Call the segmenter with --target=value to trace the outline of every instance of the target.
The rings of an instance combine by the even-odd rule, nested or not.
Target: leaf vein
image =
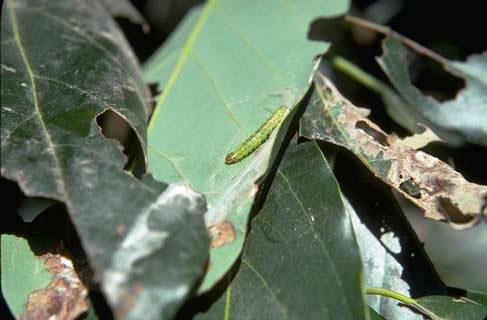
[[[56,167],[55,169],[59,179],[55,179],[56,185],[61,193],[65,196],[67,196],[67,190],[64,182],[63,175],[59,160],[56,153],[56,149],[49,132],[42,114],[38,96],[37,95],[37,89],[33,71],[24,49],[18,28],[18,24],[17,17],[10,0],[8,0],[7,5],[10,17],[11,17],[12,29],[17,47],[27,71],[31,83],[35,112],[39,117],[42,130],[49,146],[48,151],[51,155],[55,163]]]
[[[209,71],[204,65],[200,59],[193,53],[190,53],[189,56],[193,59],[209,80],[209,81],[214,89],[215,92],[219,99],[222,103],[225,109],[225,110],[229,116],[235,123],[244,133],[246,135],[248,135],[248,132],[243,124],[241,124],[234,112],[230,108],[228,103],[223,96],[222,92],[221,92],[216,83],[216,81]]]
[[[265,279],[260,273],[247,259],[243,258],[242,257],[242,262],[254,273],[261,282],[272,298],[277,304],[278,308],[282,314],[283,315],[283,319],[288,319],[288,313],[286,308],[278,298],[273,290],[269,285]]]
[[[316,237],[316,238],[320,244],[322,251],[325,255],[330,263],[329,264],[335,277],[337,281],[338,287],[339,287],[343,297],[347,300],[347,295],[340,277],[339,278],[335,265],[330,261],[333,261],[320,235],[316,231],[311,221],[311,218],[305,209],[302,203],[295,192],[286,176],[282,172],[281,170],[277,170],[278,174],[280,174],[287,184],[290,191],[293,196],[296,200],[300,207],[302,212],[307,218],[308,223],[310,228]],[[350,315],[350,319],[354,318],[351,313],[350,308],[344,307]]]
[[[159,156],[168,162],[173,168],[175,172],[182,180],[186,181],[190,181],[190,180],[184,177],[184,176],[176,164],[170,157],[160,150],[159,150],[152,145],[149,145],[149,149],[150,148]]]
[[[242,41],[242,43],[254,52],[261,62],[270,72],[273,76],[283,83],[287,82],[278,70],[274,68],[263,53],[248,40],[242,32],[234,25],[230,21],[227,14],[223,8],[219,7],[221,15],[223,18],[223,20],[232,32],[236,34],[238,38]]]

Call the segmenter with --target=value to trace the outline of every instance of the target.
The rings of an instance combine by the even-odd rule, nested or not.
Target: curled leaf
[[[472,226],[487,214],[485,210],[485,203],[487,195],[487,187],[466,181],[463,176],[445,163],[434,157],[393,140],[376,125],[366,118],[368,111],[357,107],[344,98],[327,78],[319,73],[315,80],[315,90],[306,111],[301,119],[300,134],[304,137],[326,141],[343,146],[351,151],[378,177],[425,211],[425,216],[437,220],[446,220],[455,228],[464,228]]]

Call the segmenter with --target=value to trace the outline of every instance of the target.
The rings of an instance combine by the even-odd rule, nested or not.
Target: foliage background
[[[388,3],[389,8],[371,15],[368,19],[384,24],[450,59],[464,60],[466,56],[486,49],[485,41],[480,41],[478,36],[479,20],[471,17],[473,12],[481,12],[480,2],[467,2],[460,6],[442,2],[441,7],[430,2],[392,0],[394,1],[354,1],[351,13],[370,13],[373,6],[381,2]],[[118,20],[142,64],[164,41],[171,33],[190,8],[200,3],[200,1],[156,0],[139,1],[133,0],[134,5],[143,13],[151,26],[151,33],[145,35],[140,28],[123,19]],[[344,33],[337,36],[332,50],[340,52],[378,78],[386,80],[381,70],[373,61],[376,56],[380,55],[380,38],[369,34],[363,34],[357,31],[353,36]],[[461,80],[454,78],[443,72],[439,66],[427,60],[417,59],[409,69],[414,77],[414,83],[424,91],[441,99],[451,99],[463,85]],[[470,181],[487,185],[487,171],[482,169],[487,158],[487,151],[477,146],[469,145],[456,149],[435,145],[429,147],[430,152],[444,158],[446,154],[453,159],[458,170]],[[373,113],[369,117],[387,131],[406,134],[401,128],[391,121],[383,110],[381,99],[343,74],[335,73],[335,81],[344,95],[358,105],[371,108]],[[349,182],[351,172],[357,176],[364,176],[364,181],[372,178],[362,171],[354,158],[346,154],[340,154],[336,161],[335,173],[345,194],[358,206],[364,199],[353,199],[360,191],[361,186],[352,186]],[[17,215],[8,215],[2,219],[1,232],[10,232],[25,228],[33,229],[40,227],[52,226],[54,222],[44,221],[35,222],[43,226],[25,226]],[[15,184],[2,179],[2,193],[8,201],[2,201],[7,212],[13,212],[20,200],[19,192]],[[427,281],[423,281],[425,291],[417,293],[428,293],[433,285]],[[439,242],[444,243],[445,240],[429,239],[430,243]],[[396,14],[390,16],[394,7],[398,8]],[[463,248],[462,253],[468,255],[468,248]],[[410,270],[411,274],[417,274],[417,270]],[[455,273],[462,272],[456,269]],[[56,207],[49,210],[60,209]]]

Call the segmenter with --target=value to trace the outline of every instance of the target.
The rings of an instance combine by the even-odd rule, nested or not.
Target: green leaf
[[[384,318],[373,309],[374,308],[369,307],[370,319],[373,320],[384,320]]]
[[[307,35],[310,23],[319,16],[337,15],[345,12],[349,1],[339,0],[285,1],[268,0],[249,3],[242,0],[222,1],[210,0],[203,9],[192,12],[173,37],[145,66],[145,79],[150,82],[157,82],[162,91],[149,126],[149,168],[156,178],[166,181],[187,180],[197,190],[205,194],[209,204],[205,222],[211,229],[219,228],[222,223],[231,226],[232,239],[212,248],[210,268],[199,292],[207,291],[226,273],[240,253],[247,227],[248,216],[257,190],[255,183],[268,169],[273,147],[280,135],[274,135],[261,147],[247,158],[233,165],[224,164],[225,156],[255,131],[269,116],[273,111],[283,104],[291,108],[299,102],[309,87],[316,63],[315,57],[326,50],[329,45],[308,40]]]
[[[404,261],[404,249],[399,246],[400,252],[393,252],[391,248],[397,250],[398,238],[394,238],[394,235],[392,231],[385,233],[379,239],[369,230],[370,226],[364,225],[359,219],[357,214],[349,204],[345,201],[345,207],[351,218],[354,230],[360,250],[362,261],[364,276],[364,283],[366,287],[384,286],[396,291],[404,292],[408,293],[411,289],[419,289],[415,280],[404,279],[412,271],[410,265]],[[398,319],[423,320],[422,316],[399,304],[394,300],[378,295],[369,295],[368,298],[369,309],[376,311],[386,319]],[[384,205],[381,201],[375,197],[371,197],[375,205],[374,212],[367,211],[367,208],[359,206],[358,210],[364,215],[370,216],[373,219],[383,218],[384,215],[390,216],[391,220],[398,219],[398,213],[383,207]],[[427,283],[429,291],[437,289],[432,283],[432,279],[436,279],[436,274],[425,268],[420,268],[425,264],[421,258],[417,262],[418,268],[414,271],[418,270],[425,273],[423,276],[429,280]],[[384,222],[388,228],[392,227],[394,230],[394,224],[389,221]],[[383,215],[376,210],[387,210],[387,214]],[[371,188],[371,192],[366,195],[369,196],[377,188]],[[374,318],[373,312],[371,310],[371,318]],[[414,264],[416,260],[409,263]],[[398,235],[404,237],[404,234]],[[373,182],[368,181],[369,184]]]
[[[28,243],[25,239],[12,235],[3,234],[0,239],[1,243],[1,283],[2,293],[10,309],[17,318],[23,313],[29,294],[37,290],[47,287],[51,280],[52,276],[47,270],[44,265],[45,260],[36,256],[32,251]]]
[[[408,295],[413,292],[419,295],[446,294],[447,292],[434,269],[429,258],[425,255],[422,243],[418,241],[417,236],[405,219],[404,215],[389,186],[380,182],[367,168],[354,159],[352,155],[347,152],[340,152],[335,161],[334,172],[344,196],[345,207],[350,216],[360,250],[364,274],[364,283],[367,288],[376,287],[383,287]],[[395,300],[379,295],[368,295],[368,304],[386,319],[424,320],[422,315],[399,303]],[[440,223],[452,233],[448,225]]]
[[[50,207],[57,203],[57,202],[51,199],[42,198],[38,197],[21,197],[19,205],[17,209],[18,214],[24,222],[32,222],[37,216]]]
[[[106,9],[112,16],[117,17],[123,17],[129,19],[132,23],[141,25],[146,33],[149,29],[149,25],[143,16],[137,10],[132,4],[129,0],[99,0],[104,5]]]
[[[466,298],[475,302],[482,305],[487,308],[487,295],[486,293],[470,290],[466,292]]]
[[[41,3],[33,1],[6,1],[2,11],[1,30],[2,45],[1,68],[1,172],[4,177],[16,181],[27,196],[51,198],[65,203],[101,287],[117,319],[155,319],[173,317],[203,271],[208,257],[208,237],[203,215],[207,208],[203,197],[184,184],[167,185],[156,182],[149,176],[141,182],[123,170],[125,160],[118,143],[104,138],[96,122],[96,116],[109,108],[126,120],[134,130],[144,151],[147,119],[145,89],[136,60],[120,32],[109,15],[97,1],[50,1]]]
[[[315,142],[307,142],[298,145],[294,140],[288,148],[273,181],[267,198],[262,209],[252,222],[250,233],[242,255],[242,261],[239,269],[225,293],[204,315],[200,315],[200,319],[304,319],[368,319],[368,309],[365,304],[362,289],[362,274],[360,257],[352,226],[341,199],[340,190],[329,166]]]
[[[484,320],[487,316],[487,307],[483,305],[466,298],[455,298],[447,296],[438,295],[432,296],[426,296],[416,299],[411,298],[390,290],[382,288],[368,288],[367,293],[372,294],[376,294],[396,300],[413,308],[432,319],[433,320]]]
[[[419,305],[422,310],[421,311],[426,313],[434,320],[484,320],[487,316],[487,307],[467,300],[454,298],[446,296],[426,296],[416,300],[417,305]]]
[[[420,116],[419,120],[432,129],[439,137],[453,145],[458,145],[469,142],[487,146],[487,113],[485,112],[487,84],[487,53],[470,56],[466,62],[449,61],[445,58],[442,62],[445,70],[466,80],[466,86],[457,96],[454,100],[440,103],[431,97],[425,96],[415,87],[411,83],[408,72],[408,65],[406,57],[406,51],[400,40],[390,36],[383,41],[383,54],[378,60],[380,65],[402,97],[411,105]]]
[[[145,149],[146,123],[147,116],[145,108],[146,101],[145,90],[135,58],[129,49],[122,35],[106,12],[95,1],[92,8],[76,3],[59,2],[40,7],[34,2],[23,5],[17,2],[6,1],[2,13],[2,40],[1,74],[2,118],[1,126],[2,146],[2,175],[18,181],[24,189],[29,188],[35,193],[63,201],[68,193],[63,168],[75,164],[69,162],[70,148],[85,140],[92,140],[93,146],[98,143],[99,129],[92,121],[96,115],[110,108],[127,120],[135,131],[144,150]],[[97,148],[106,148],[105,152],[119,154],[118,148],[111,142]],[[123,157],[109,156],[115,166],[123,165]],[[36,170],[41,164],[46,170]]]

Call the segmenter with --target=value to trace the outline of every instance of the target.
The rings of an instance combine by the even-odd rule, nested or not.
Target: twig
[[[385,35],[394,37],[402,42],[419,53],[439,62],[444,65],[449,64],[448,60],[443,57],[435,52],[406,37],[394,31],[388,27],[380,25],[364,19],[354,16],[346,15],[344,19],[348,22],[353,24],[359,26],[372,30]]]

